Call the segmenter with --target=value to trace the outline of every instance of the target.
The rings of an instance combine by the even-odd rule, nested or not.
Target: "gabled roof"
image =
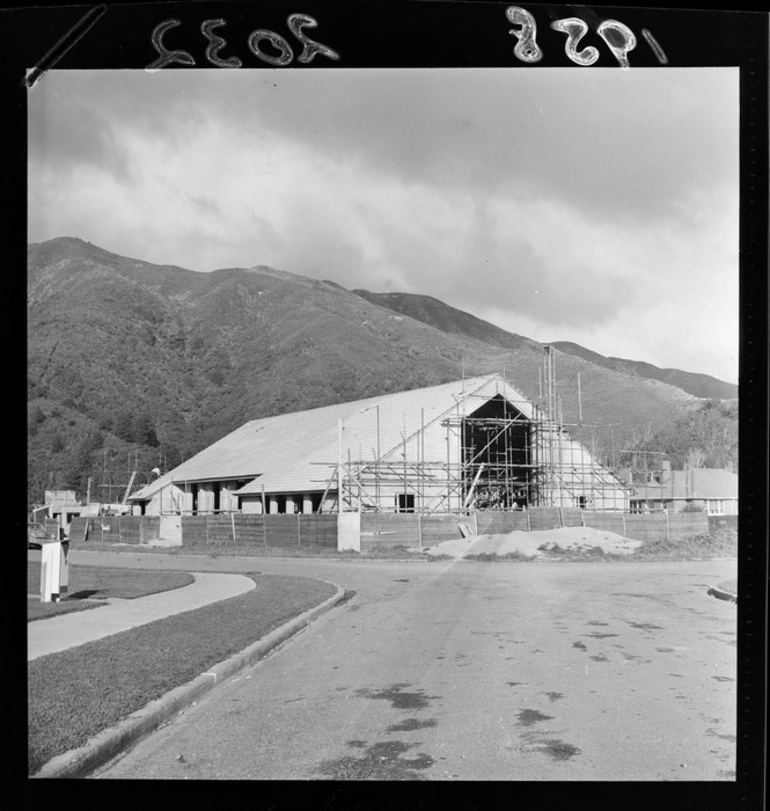
[[[262,487],[271,492],[305,492],[325,489],[330,470],[326,465],[336,465],[339,449],[338,421],[342,421],[342,459],[375,459],[379,420],[380,456],[396,455],[406,434],[407,441],[420,430],[455,413],[461,416],[478,408],[485,399],[501,394],[528,418],[534,415],[534,406],[499,375],[495,374],[391,394],[250,421],[131,496],[131,500],[145,500],[170,482],[250,479],[249,483],[239,490],[239,494],[259,493]]]
[[[635,486],[636,495],[631,498],[638,499],[732,499],[738,498],[738,476],[729,470],[700,468],[700,469],[672,470],[670,479],[660,484],[654,484],[643,486]]]

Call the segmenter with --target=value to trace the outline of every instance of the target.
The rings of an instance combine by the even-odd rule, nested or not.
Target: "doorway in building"
[[[528,506],[531,478],[530,422],[521,411],[504,399],[501,395],[497,395],[462,420],[463,501],[469,508],[482,509],[514,509]]]

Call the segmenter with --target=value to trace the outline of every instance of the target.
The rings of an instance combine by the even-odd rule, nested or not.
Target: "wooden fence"
[[[69,531],[68,538],[70,543],[86,543],[90,542],[109,543],[140,544],[151,544],[159,540],[160,532],[160,518],[155,516],[101,516],[99,517],[77,517],[72,520]]]
[[[584,526],[614,533],[630,539],[648,541],[669,539],[676,541],[710,531],[710,526],[717,526],[706,513],[664,513],[634,514],[615,512],[592,512],[574,508],[542,507],[519,511],[491,511],[472,514],[424,515],[401,513],[363,513],[361,524],[361,551],[377,546],[389,546],[426,547],[443,541],[462,537],[461,524],[480,535],[489,534],[504,534],[514,531],[541,531],[555,528]]]
[[[637,514],[606,512],[591,512],[574,508],[555,507],[506,512],[494,511],[464,514],[361,513],[361,551],[380,546],[428,547],[443,541],[463,537],[463,529],[472,534],[503,534],[513,531],[536,531],[562,527],[584,526],[607,531],[635,540],[648,541],[668,539],[679,540],[726,526],[737,528],[737,516],[709,516],[705,513],[659,513]],[[337,548],[337,514],[278,514],[272,515],[229,513],[215,515],[181,516],[182,546],[256,545],[266,547],[315,546]],[[78,544],[93,541],[102,543],[151,544],[160,540],[160,518],[155,516],[103,516],[73,518],[69,532],[69,542]]]
[[[337,514],[322,515],[308,514],[277,514],[273,515],[231,513],[215,515],[182,516],[182,546],[256,545],[266,547],[299,547],[317,546],[337,548]]]
[[[380,546],[392,547],[403,546],[420,548],[430,546],[443,541],[461,537],[460,523],[465,523],[473,532],[473,518],[454,514],[377,513],[364,512],[361,516],[361,551]]]

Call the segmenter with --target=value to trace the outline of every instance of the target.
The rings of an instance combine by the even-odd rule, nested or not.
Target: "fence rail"
[[[636,514],[613,512],[591,512],[574,508],[543,507],[520,511],[494,511],[463,514],[367,513],[361,514],[361,551],[380,546],[426,547],[444,541],[463,537],[462,525],[479,535],[582,526],[608,531],[635,540],[680,540],[725,526],[737,529],[737,516],[709,516],[705,513],[662,513]],[[337,514],[262,514],[224,513],[181,517],[182,546],[253,545],[267,547],[318,547],[337,548]],[[91,541],[104,543],[151,544],[161,540],[160,518],[155,516],[74,517],[69,530],[69,542],[84,543]]]
[[[232,513],[216,515],[182,516],[182,546],[201,545],[217,546],[230,545],[247,545],[279,547],[323,546],[337,548],[337,515],[278,514],[274,515]]]
[[[84,543],[88,541],[106,543],[150,544],[160,539],[160,518],[153,516],[101,516],[99,517],[77,517],[72,520],[68,536],[69,543]]]

